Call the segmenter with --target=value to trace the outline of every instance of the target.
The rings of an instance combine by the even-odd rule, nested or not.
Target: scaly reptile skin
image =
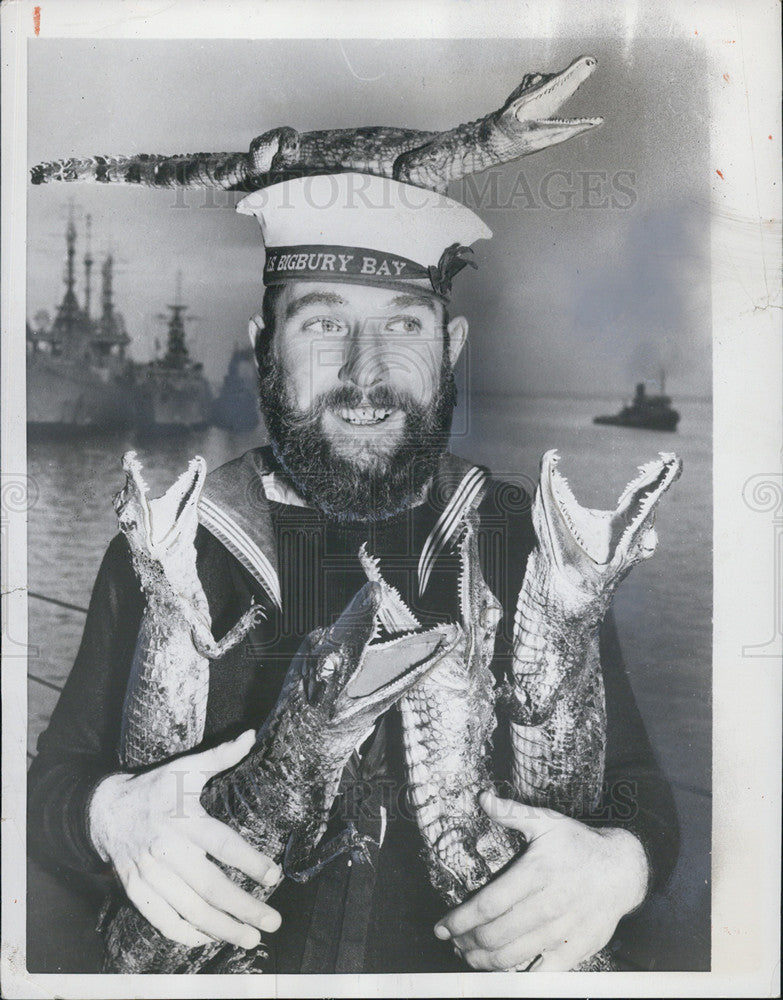
[[[681,473],[680,458],[668,453],[640,468],[640,475],[626,486],[615,511],[586,510],[577,503],[565,479],[556,470],[558,455],[553,450],[542,456],[540,481],[533,504],[533,518],[538,544],[529,557],[515,615],[513,658],[509,684],[501,697],[509,714],[515,796],[533,806],[547,806],[571,816],[585,815],[602,796],[606,748],[606,712],[598,633],[618,585],[638,562],[653,555],[658,540],[653,525],[659,500]],[[575,971],[611,971],[616,968],[609,952],[605,949],[576,966]]]
[[[491,785],[487,757],[489,741],[495,727],[494,677],[490,669],[497,626],[503,611],[484,581],[479,564],[477,537],[477,514],[469,512],[460,546],[461,561],[460,600],[462,621],[459,644],[438,665],[400,700],[410,798],[425,845],[424,855],[432,883],[452,906],[480,887],[520,849],[517,835],[492,822],[478,805],[479,793]]]
[[[241,640],[263,616],[263,610],[254,604],[220,642],[213,639],[208,603],[196,571],[195,537],[197,524],[197,507],[206,472],[204,460],[197,456],[164,496],[151,500],[134,452],[127,452],[122,459],[127,484],[113,499],[120,529],[127,538],[133,563],[146,603],[132,662],[124,704],[118,757],[123,767],[132,768],[158,763],[196,746],[202,741],[206,716],[209,676],[209,659],[219,658]]]
[[[350,171],[387,177],[424,188],[443,192],[449,182],[562,142],[601,123],[601,118],[567,120],[550,117],[593,72],[598,62],[591,56],[580,57],[559,74],[528,73],[500,110],[446,132],[422,131],[395,127],[371,126],[300,133],[289,127],[276,128],[254,138],[247,153],[144,154],[74,158],[40,163],[31,170],[32,183],[88,181],[145,185],[157,187],[188,186],[250,191],[297,176]]]
[[[606,715],[599,652],[598,631],[620,582],[638,562],[653,555],[657,542],[653,524],[659,500],[681,473],[682,463],[676,455],[666,454],[642,467],[638,476],[626,487],[614,512],[582,509],[557,469],[558,456],[552,450],[542,457],[540,482],[532,509],[538,544],[529,557],[515,615],[514,651],[506,699],[511,719],[515,786],[519,797],[532,805],[549,806],[572,815],[584,813],[601,798],[606,744]]]
[[[496,725],[494,676],[490,670],[497,626],[502,616],[502,608],[487,586],[480,569],[477,540],[478,518],[473,510],[466,515],[465,529],[460,545],[461,560],[460,601],[463,624],[458,645],[400,700],[411,803],[425,844],[424,854],[432,883],[451,907],[461,903],[522,852],[526,846],[521,835],[490,820],[477,801],[480,793],[492,785],[488,762],[489,744]],[[574,971],[610,971],[616,968],[608,952],[603,950],[577,966]]]
[[[659,498],[680,475],[681,461],[671,454],[642,468],[640,476],[626,488],[615,513],[582,511],[556,470],[555,453],[543,457],[541,482],[534,505],[534,523],[539,543],[529,558],[515,618],[512,682],[496,693],[490,668],[500,607],[483,580],[478,556],[476,514],[469,513],[460,547],[462,572],[460,583],[462,627],[459,644],[400,701],[411,798],[423,839],[431,880],[451,906],[460,903],[525,848],[516,833],[491,823],[478,804],[478,794],[492,784],[487,764],[488,747],[495,725],[496,694],[512,716],[513,766],[518,799],[531,805],[551,805],[574,815],[601,795],[605,760],[606,722],[597,633],[617,585],[639,559],[649,557],[656,547],[652,523]],[[574,971],[610,971],[616,968],[607,949],[576,965]],[[585,536],[596,536],[591,539],[598,562],[587,554]]]
[[[379,582],[367,582],[332,627],[317,630],[304,641],[290,667],[275,709],[260,729],[254,749],[235,769],[208,782],[201,796],[202,805],[212,815],[236,829],[253,847],[280,862],[288,872],[306,870],[325,828],[331,805],[347,760],[378,718],[457,641],[456,631],[447,626],[374,644],[381,620],[388,621],[391,612],[386,592]],[[262,945],[251,953],[220,943],[191,949],[166,939],[130,905],[124,905],[110,923],[105,971],[171,973],[262,971],[266,954]],[[263,887],[234,869],[225,869],[230,878],[262,900],[268,898],[276,887]],[[359,839],[342,848],[361,850]]]

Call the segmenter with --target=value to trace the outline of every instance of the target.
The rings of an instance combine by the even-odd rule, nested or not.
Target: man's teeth
[[[378,423],[384,420],[392,413],[392,409],[382,408],[360,407],[340,410],[340,417],[345,421],[354,424],[371,424]]]

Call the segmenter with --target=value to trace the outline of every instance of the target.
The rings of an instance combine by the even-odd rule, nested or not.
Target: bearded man
[[[286,880],[267,904],[240,889],[213,863],[215,858],[268,885],[279,879],[279,867],[201,809],[197,798],[207,776],[236,764],[252,747],[252,733],[275,703],[286,669],[305,635],[332,622],[366,580],[356,555],[363,543],[423,625],[459,618],[455,534],[468,508],[479,514],[484,577],[504,608],[494,663],[499,677],[510,655],[514,606],[534,539],[528,498],[491,479],[486,471],[446,452],[456,396],[453,369],[468,336],[468,320],[447,313],[451,279],[465,262],[469,244],[492,235],[477,215],[450,199],[380,178],[345,174],[287,181],[247,196],[238,209],[259,218],[266,250],[263,308],[251,323],[269,443],[210,473],[199,508],[198,565],[216,635],[222,635],[254,598],[266,607],[267,617],[242,644],[211,665],[205,740],[196,753],[133,776],[116,771],[123,697],[144,604],[123,535],[113,539],[99,572],[77,660],[29,774],[33,849],[71,870],[99,872],[111,867],[133,903],[164,935],[193,947],[215,938],[252,949],[263,935],[271,954],[267,971],[285,973],[421,972],[508,969],[535,961],[537,969],[566,970],[610,941],[618,922],[667,878],[676,857],[677,827],[670,791],[657,766],[627,680],[611,622],[602,631],[602,659],[608,714],[607,795],[598,809],[576,820],[485,796],[481,802],[493,820],[524,832],[528,849],[473,897],[448,913],[429,883],[416,824],[407,802],[399,713],[389,710],[354,754],[345,771],[326,837],[351,827],[368,839],[369,864],[343,854],[305,884]],[[502,780],[509,756],[499,737],[494,772]]]

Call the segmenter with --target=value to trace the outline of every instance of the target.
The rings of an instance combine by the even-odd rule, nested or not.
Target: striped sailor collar
[[[270,501],[296,506],[308,506],[283,476],[271,467],[271,448],[254,449],[214,470],[207,476],[199,505],[199,521],[228,549],[259,583],[277,608],[282,608],[281,592]],[[433,567],[439,555],[454,542],[467,510],[479,504],[486,488],[489,471],[447,452],[442,457],[428,497],[441,511],[423,546],[418,563],[418,584],[420,595],[426,590]]]
[[[282,606],[274,529],[272,523],[269,503],[264,490],[262,476],[269,471],[268,449],[252,449],[207,474],[198,507],[199,521],[228,549],[259,583],[277,608]]]

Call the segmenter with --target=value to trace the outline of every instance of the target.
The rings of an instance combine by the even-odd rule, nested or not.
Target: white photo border
[[[746,648],[771,626],[781,599],[779,557],[782,532],[781,419],[780,176],[780,8],[773,0],[736,4],[726,2],[582,3],[563,0],[536,3],[309,0],[298,2],[123,2],[119,0],[12,0],[2,5],[2,551],[3,584],[2,991],[8,997],[434,996],[443,993],[443,976],[213,977],[40,975],[25,970],[25,811],[27,702],[24,663],[13,641],[26,633],[26,474],[24,372],[26,201],[29,191],[26,124],[27,44],[35,35],[35,8],[42,38],[332,38],[337,23],[345,38],[499,37],[535,37],[562,36],[581,39],[634,32],[656,37],[698,35],[709,56],[714,424],[713,860],[711,972],[700,973],[642,973],[538,976],[528,981],[515,974],[463,974],[448,983],[454,995],[477,996],[594,996],[778,996],[780,845],[781,662],[774,645],[761,657]]]

